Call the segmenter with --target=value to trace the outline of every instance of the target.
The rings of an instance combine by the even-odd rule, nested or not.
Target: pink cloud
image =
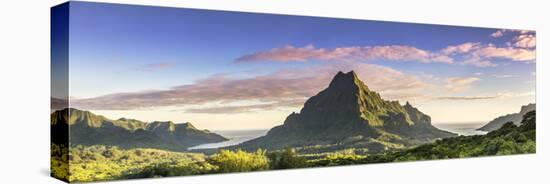
[[[186,113],[194,113],[217,114],[223,114],[246,113],[250,113],[263,110],[275,110],[282,107],[297,107],[303,105],[304,100],[300,99],[301,100],[294,100],[277,102],[264,104],[242,105],[236,105],[217,107],[195,108],[190,108],[185,110]]]
[[[432,53],[428,51],[409,46],[400,45],[382,46],[366,46],[360,47],[356,46],[350,47],[342,47],[330,49],[320,48],[316,48],[312,45],[307,45],[309,46],[301,47],[287,46],[279,48],[274,48],[267,51],[262,51],[250,54],[237,58],[235,62],[249,62],[266,61],[289,62],[303,62],[311,60],[334,61],[367,61],[380,60],[403,61],[417,61],[426,63],[430,62],[447,63],[453,63],[453,61],[450,57],[436,53]]]
[[[521,62],[531,63],[535,62],[535,49],[512,47],[510,42],[507,47],[498,47],[492,44],[485,44],[469,42],[460,44],[447,46],[439,52],[443,55],[452,56],[456,55],[465,59],[461,62],[457,62],[463,65],[470,65],[478,67],[495,67],[499,65],[492,62],[491,59],[498,58]],[[523,45],[526,47],[530,46],[534,46],[534,40],[531,40],[531,37],[519,37],[516,39],[522,41],[521,45]]]
[[[488,60],[483,60],[479,58],[471,58],[462,62],[463,65],[470,65],[483,68],[488,67],[494,67],[498,66],[498,65]]]
[[[521,48],[505,47],[497,47],[491,44],[490,44],[483,46],[471,52],[471,55],[475,57],[488,58],[500,58],[509,59],[514,61],[529,62],[533,62],[536,58],[535,51],[533,50]]]
[[[480,43],[467,42],[462,44],[456,45],[447,46],[447,47],[441,50],[441,53],[446,55],[461,54],[467,53],[471,51],[472,50],[480,48],[481,44],[482,43]]]
[[[496,38],[504,36],[504,32],[507,30],[497,30],[497,31],[491,34],[490,36]]]
[[[494,32],[489,36],[496,38],[502,37],[503,36],[507,33],[525,34],[531,34],[535,32],[533,31],[528,30],[512,29],[501,29]]]
[[[301,47],[287,46],[245,55],[236,59],[237,63],[248,62],[262,62],[266,61],[285,62],[329,61],[378,61],[382,60],[395,61],[415,61],[423,63],[442,63],[451,64],[455,63],[454,55],[466,59],[459,64],[466,65],[470,65],[478,67],[494,67],[499,65],[489,60],[495,58],[509,59],[514,61],[527,62],[534,62],[535,58],[535,49],[527,49],[535,46],[534,37],[528,36],[518,36],[515,45],[518,47],[507,46],[509,47],[497,47],[492,44],[482,44],[478,42],[467,42],[456,45],[450,45],[440,50],[435,52],[424,50],[409,46],[399,45],[384,46],[342,47],[329,49],[323,48],[316,48],[312,45]]]
[[[515,44],[514,42],[514,46],[524,48],[532,48],[536,47],[536,38],[534,35],[528,34],[523,34],[525,35],[520,35],[514,38]]]
[[[385,97],[390,98],[410,96],[430,86],[413,75],[400,72],[384,66],[353,62],[340,62],[321,66],[299,69],[287,69],[277,71],[264,75],[247,78],[240,78],[229,75],[215,75],[199,80],[193,84],[177,86],[167,90],[160,90],[136,92],[117,93],[86,99],[75,99],[71,101],[71,105],[77,108],[101,110],[120,110],[150,108],[169,106],[194,106],[187,111],[198,113],[213,113],[226,111],[230,113],[245,112],[252,110],[271,110],[283,107],[299,107],[309,97],[314,95],[326,87],[334,75],[339,71],[345,71],[354,70],[358,75],[371,89],[381,93]],[[214,107],[206,107],[200,106],[212,103],[223,104],[246,102],[255,101],[259,103],[238,106]],[[197,105],[202,107],[195,109]]]

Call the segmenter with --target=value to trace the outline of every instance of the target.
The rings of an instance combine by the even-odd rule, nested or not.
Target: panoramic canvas
[[[535,109],[536,33],[532,30],[466,27],[236,12],[83,2],[70,2],[51,8],[51,175],[67,182],[83,182],[304,168],[521,154],[536,153]]]

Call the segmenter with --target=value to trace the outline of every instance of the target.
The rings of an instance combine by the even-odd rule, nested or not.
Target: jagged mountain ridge
[[[398,101],[389,101],[382,99],[378,93],[370,90],[357,76],[353,70],[347,73],[340,72],[333,78],[328,87],[306,101],[303,107],[299,113],[293,113],[288,116],[282,125],[272,128],[265,136],[243,143],[237,147],[248,149],[260,148],[273,149],[280,149],[286,147],[293,147],[328,144],[334,144],[348,141],[351,138],[365,140],[370,143],[375,143],[382,140],[386,143],[393,143],[405,145],[410,145],[422,142],[428,142],[438,138],[442,138],[456,136],[456,134],[437,129],[431,125],[431,118],[408,103],[402,107]]]
[[[498,117],[476,130],[487,131],[493,131],[498,129],[508,122],[513,122],[514,124],[519,126],[525,114],[531,111],[536,110],[536,105],[535,103],[531,103],[521,107],[520,112],[516,113],[509,114]]]
[[[200,130],[196,128],[190,123],[186,123],[176,124],[170,121],[157,121],[148,123],[133,119],[122,118],[115,120],[108,119],[103,116],[94,114],[88,111],[83,111],[72,108],[66,108],[66,109],[55,111],[51,116],[52,142],[57,143],[65,143],[85,145],[103,145],[118,146],[124,148],[157,148],[180,151],[186,150],[186,148],[201,144],[219,142],[229,140],[224,137],[206,130]],[[67,131],[69,135],[67,140],[60,134],[67,134]]]

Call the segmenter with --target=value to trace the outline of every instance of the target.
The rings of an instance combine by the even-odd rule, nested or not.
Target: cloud
[[[498,65],[488,60],[483,60],[479,58],[471,58],[462,62],[461,64],[466,65],[470,65],[483,68],[488,67],[494,67],[498,66]]]
[[[514,42],[514,46],[522,48],[532,48],[536,47],[536,38],[534,35],[528,34],[523,34],[525,35],[520,35],[514,38],[515,44]]]
[[[481,45],[481,43],[466,42],[458,45],[454,45],[448,46],[440,51],[443,54],[447,55],[460,54],[467,53],[474,49],[478,49]]]
[[[492,76],[496,78],[515,78],[520,76],[517,75],[503,75],[493,74]]]
[[[505,33],[509,33],[524,34],[532,34],[535,32],[533,31],[527,30],[511,29],[501,29],[494,32],[489,36],[496,38],[501,37],[505,35]]]
[[[442,63],[451,64],[456,63],[454,57],[463,58],[464,60],[458,64],[480,67],[495,67],[499,65],[490,59],[507,59],[520,62],[531,63],[535,62],[535,49],[530,49],[535,46],[535,36],[521,35],[517,37],[515,42],[506,47],[498,47],[492,44],[482,44],[479,42],[467,42],[456,45],[450,45],[438,51],[429,51],[410,46],[402,45],[378,46],[365,46],[361,47],[355,46],[350,47],[326,48],[317,48],[312,45],[302,47],[286,46],[249,54],[239,57],[234,61],[238,63],[275,61],[273,62],[297,62],[320,61],[358,61],[362,62],[375,61],[414,61],[422,63]]]
[[[358,74],[359,78],[367,84],[371,90],[379,92],[384,99],[405,101],[446,100],[475,100],[492,99],[494,95],[500,98],[517,96],[520,94],[504,93],[493,95],[467,96],[452,96],[453,93],[464,91],[472,87],[475,82],[482,79],[475,77],[453,77],[444,79],[442,84],[439,79],[435,81],[431,79],[401,72],[388,67],[358,62],[336,62],[305,68],[282,69],[254,76],[244,75],[237,73],[226,73],[211,75],[189,84],[177,86],[164,90],[153,90],[110,94],[93,98],[77,99],[71,99],[71,106],[82,109],[95,110],[129,110],[150,109],[168,107],[177,107],[181,112],[192,113],[226,114],[241,113],[249,113],[262,111],[283,110],[290,108],[298,108],[302,106],[305,100],[326,88],[331,80],[338,71],[348,71],[353,70]],[[420,79],[425,79],[435,83],[429,83]]]
[[[436,53],[432,53],[428,51],[409,46],[400,45],[382,46],[366,46],[360,47],[356,46],[350,47],[342,47],[330,49],[320,48],[316,48],[312,45],[308,45],[304,47],[287,46],[279,48],[274,48],[267,51],[262,51],[242,56],[236,59],[236,63],[247,62],[276,61],[277,62],[304,62],[312,60],[329,61],[373,61],[380,60],[403,61],[416,61],[426,63],[434,62],[441,63],[453,63],[453,59],[447,56]]]
[[[186,113],[190,113],[211,114],[228,114],[245,113],[249,113],[253,112],[258,109],[265,110],[270,110],[274,108],[274,106],[270,105],[249,105],[247,106],[231,106],[221,107],[201,108],[194,108],[185,110]]]
[[[273,103],[261,104],[246,105],[224,106],[211,107],[201,108],[190,108],[185,110],[186,113],[194,113],[217,114],[224,114],[247,113],[251,113],[262,110],[276,110],[282,107],[298,107],[303,105],[304,100],[300,99],[301,100],[294,100],[278,102]]]
[[[504,59],[509,59],[513,61],[528,62],[532,62],[536,59],[535,50],[533,49],[525,49],[528,48],[533,48],[535,43],[534,37],[521,35],[515,39],[518,41],[521,41],[521,43],[516,42],[514,45],[520,45],[525,48],[519,48],[510,46],[506,47],[498,47],[493,44],[485,44],[469,42],[463,43],[461,44],[448,46],[440,51],[441,54],[446,55],[454,55],[461,54],[462,57],[467,59],[465,64],[469,64],[476,65],[480,67],[492,67],[497,65],[493,63],[487,59],[499,58]]]
[[[531,96],[535,95],[535,92],[523,92],[517,93],[519,92],[513,92],[506,91],[502,92],[499,92],[495,94],[491,95],[470,96],[443,96],[437,97],[434,99],[439,100],[487,100],[498,99],[509,98],[520,97]]]
[[[490,36],[496,38],[504,36],[504,32],[507,30],[497,30],[497,31],[491,34]]]
[[[489,44],[488,44],[472,51],[471,54],[472,57],[483,58],[500,58],[509,59],[514,61],[527,62],[534,62],[535,58],[536,58],[534,50],[526,49],[522,48],[504,47],[496,47],[495,45]]]
[[[517,92],[503,91],[505,92],[500,92],[495,96],[498,96],[500,98],[507,98],[520,97],[533,96],[535,95],[535,91],[523,92]]]
[[[61,98],[51,97],[50,103],[51,107],[50,105],[51,110],[58,110],[66,108],[68,108],[69,104],[69,100],[65,99],[66,98]]]
[[[464,60],[456,63],[463,65],[469,65],[477,67],[495,67],[499,65],[490,60],[495,59],[508,59],[514,61],[526,63],[534,63],[536,58],[535,50],[531,49],[514,47],[510,46],[506,47],[498,47],[492,44],[485,44],[470,42],[460,44],[456,45],[451,45],[444,48],[439,51],[440,54],[450,56],[461,56]],[[521,40],[523,42],[520,44],[526,47],[531,46],[531,42],[530,37],[522,37]]]
[[[495,32],[491,34],[491,36],[496,38],[501,37],[505,35],[505,33],[510,32],[516,34],[516,35],[513,40],[513,44],[512,42],[507,42],[507,45],[522,48],[532,48],[536,47],[536,38],[535,33],[534,31],[524,30],[503,29]]]
[[[391,98],[414,94],[431,86],[416,77],[384,66],[354,62],[339,62],[314,67],[279,70],[268,74],[244,78],[229,74],[219,74],[206,77],[191,84],[176,86],[166,90],[155,90],[136,92],[117,93],[86,99],[74,99],[70,104],[78,108],[96,110],[118,110],[139,109],[172,106],[191,107],[186,111],[197,113],[209,113],[224,112],[228,113],[245,112],[253,110],[270,110],[287,107],[299,107],[307,99],[327,87],[333,76],[339,71],[345,71],[354,70],[363,81],[372,89],[381,93],[384,97]],[[251,100],[258,103],[235,106],[230,104]],[[213,103],[221,104],[222,107],[207,105]]]
[[[440,51],[441,54],[446,55],[456,55],[460,54],[463,58],[467,58],[462,64],[478,66],[479,67],[491,67],[498,66],[487,59],[497,58],[508,59],[515,61],[526,62],[534,62],[535,58],[535,50],[523,48],[518,48],[510,46],[506,47],[498,47],[493,44],[484,44],[471,42],[467,42],[461,44],[448,46]],[[531,37],[517,37],[518,41],[522,41],[521,45],[526,47],[530,46],[534,46],[532,42]]]
[[[481,80],[480,78],[474,77],[452,77],[446,79],[446,83],[444,87],[445,87],[447,91],[452,92],[458,92],[463,91],[472,87],[470,86],[475,82]]]
[[[512,41],[506,42],[506,47],[498,47],[493,44],[485,44],[470,42],[463,43],[461,44],[448,46],[439,52],[445,55],[455,55],[460,54],[465,60],[460,64],[465,65],[470,65],[478,67],[495,67],[499,65],[493,62],[489,59],[509,59],[509,60],[527,63],[534,63],[536,58],[534,47],[536,47],[536,38],[533,31],[523,30],[501,29],[491,34],[492,37],[501,37],[505,35],[505,33],[514,33],[516,35]]]
[[[499,97],[497,96],[448,96],[444,97],[438,97],[435,99],[442,100],[480,100],[495,99]]]

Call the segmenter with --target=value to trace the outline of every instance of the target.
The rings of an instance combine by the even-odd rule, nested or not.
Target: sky
[[[143,121],[168,120],[178,123],[191,122],[197,127],[211,130],[268,129],[282,123],[288,114],[299,111],[307,99],[325,88],[337,72],[354,70],[370,89],[379,92],[384,99],[410,103],[432,117],[432,123],[447,123],[488,121],[498,116],[519,111],[522,104],[535,103],[536,33],[528,30],[462,27],[343,19],[218,11],[76,2],[71,2],[69,31],[69,95],[71,106],[90,111],[114,119],[122,117],[138,119]]]

